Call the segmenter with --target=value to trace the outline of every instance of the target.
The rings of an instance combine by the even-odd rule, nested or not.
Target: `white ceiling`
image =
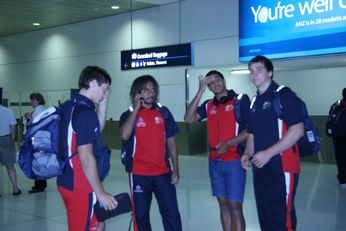
[[[97,0],[0,0],[0,37],[54,27],[93,19],[128,12],[132,10],[136,10],[179,1],[177,0]],[[110,9],[110,7],[115,4],[121,7],[117,10]],[[39,22],[41,26],[33,26],[33,22]]]

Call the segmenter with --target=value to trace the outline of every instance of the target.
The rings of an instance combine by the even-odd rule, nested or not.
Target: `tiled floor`
[[[335,178],[336,166],[330,165],[309,163],[303,162],[302,169],[296,199],[296,204],[298,219],[298,231],[346,231],[346,190],[339,187]],[[48,181],[48,188],[45,193],[31,194],[27,192],[32,185],[32,181],[25,178],[21,172],[17,170],[19,184],[23,192],[21,196],[12,196],[12,189],[4,166],[0,171],[0,180],[1,184],[0,191],[2,195],[0,199],[0,231],[39,231],[43,230],[56,231],[67,230],[65,209],[56,188],[55,179]],[[181,180],[177,188],[179,204],[183,225],[183,231],[221,231],[217,201],[211,195],[207,167],[207,156],[180,156]],[[119,160],[119,150],[113,150],[112,169],[110,176],[105,180],[105,189],[114,194],[128,190],[127,176],[124,172]],[[247,226],[246,230],[251,231],[259,230],[252,186],[252,173],[248,171],[244,208],[244,212]],[[127,231],[130,219],[130,213],[107,220],[107,230]],[[159,231],[163,230],[155,199],[152,204],[151,217],[153,231]]]

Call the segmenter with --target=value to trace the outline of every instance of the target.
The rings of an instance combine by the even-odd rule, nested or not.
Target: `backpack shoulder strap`
[[[281,119],[282,119],[282,105],[280,100],[279,93],[283,88],[287,88],[283,85],[282,85],[278,87],[274,92],[275,95],[272,103],[273,103],[274,110],[277,116]]]
[[[74,107],[78,105],[83,105],[89,107],[89,105],[85,102],[82,100],[78,100],[74,98],[66,101],[58,107],[59,113],[63,113],[64,106],[65,107],[70,106],[72,108],[71,111],[70,117],[70,121],[72,121],[72,119],[74,111]],[[65,159],[64,162],[66,164],[74,157],[78,154],[77,149],[73,154]],[[62,147],[62,140],[60,138],[59,141],[59,146]],[[63,150],[62,148],[60,149]]]
[[[242,118],[241,117],[241,102],[242,96],[245,94],[239,94],[235,97],[234,106],[234,110],[235,116],[237,123],[241,123]]]
[[[250,105],[250,110],[253,109],[254,104],[256,100],[257,95],[255,95],[252,99]]]
[[[162,105],[161,103],[157,102],[157,105],[164,119],[167,120],[168,118],[168,113],[167,108]]]

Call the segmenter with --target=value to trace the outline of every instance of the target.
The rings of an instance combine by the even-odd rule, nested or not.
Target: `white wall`
[[[330,68],[307,70],[293,71],[289,71],[274,73],[274,79],[277,79],[278,83],[291,87],[297,94],[299,96],[306,102],[308,110],[311,115],[328,115],[329,110],[331,105],[338,99],[342,98],[342,92],[343,88],[346,88],[346,67],[342,67],[338,68]]]
[[[77,88],[78,77],[82,68],[87,65],[99,65],[107,69],[113,78],[111,89],[107,118],[118,120],[120,115],[129,105],[128,92],[133,79],[143,74],[152,74],[158,81],[161,86],[160,94],[160,101],[169,107],[177,121],[183,121],[183,116],[185,112],[185,69],[190,67],[181,67],[150,69],[131,71],[120,71],[120,51],[124,50],[190,42],[195,42],[195,63],[193,68],[199,67],[206,70],[212,66],[227,66],[238,65],[238,0],[217,0],[217,4],[212,0],[187,0],[181,2],[181,13],[178,2],[162,6],[133,12],[132,31],[133,36],[131,39],[131,17],[130,13],[102,18],[86,22],[77,23],[55,28],[0,38],[0,85],[4,90],[4,97],[13,102],[18,100],[25,101],[29,93],[33,91],[42,91],[50,97],[61,97],[63,101],[68,96],[67,92],[71,88]],[[280,83],[288,85],[292,88],[307,101],[311,113],[318,115],[326,114],[330,103],[340,97],[341,87],[346,85],[343,76],[345,68],[336,68],[332,70],[311,70],[280,73],[275,77]],[[253,88],[243,78],[229,84],[239,87],[239,91],[254,92]],[[18,118],[25,109],[15,109]],[[58,101],[50,99],[50,104]]]

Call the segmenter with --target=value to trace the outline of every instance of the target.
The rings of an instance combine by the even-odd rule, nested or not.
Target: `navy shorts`
[[[246,171],[241,167],[240,160],[225,161],[218,159],[209,160],[209,173],[211,184],[212,192],[213,196],[218,197],[223,197],[229,200],[243,202],[245,188],[246,176]]]

